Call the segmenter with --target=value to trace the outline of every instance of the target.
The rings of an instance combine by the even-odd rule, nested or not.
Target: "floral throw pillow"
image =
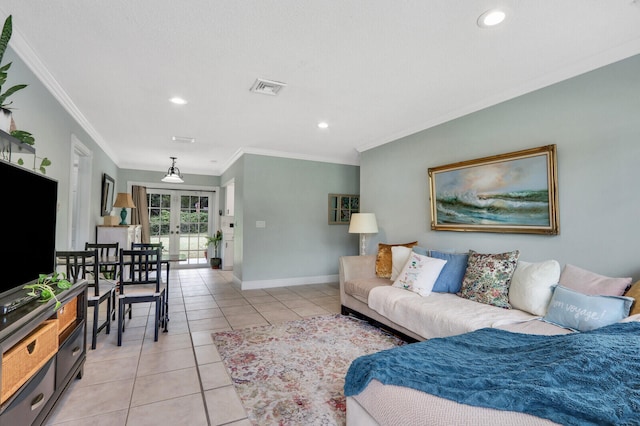
[[[511,308],[508,297],[511,280],[517,265],[519,254],[519,250],[497,254],[483,254],[470,250],[469,255],[467,268],[463,280],[461,289],[458,296],[481,303],[492,305],[507,309]]]

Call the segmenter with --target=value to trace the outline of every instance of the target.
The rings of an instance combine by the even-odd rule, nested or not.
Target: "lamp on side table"
[[[120,225],[126,225],[127,208],[134,208],[136,207],[133,201],[130,193],[118,193],[115,201],[112,207],[121,207],[122,209],[120,214],[121,220]]]

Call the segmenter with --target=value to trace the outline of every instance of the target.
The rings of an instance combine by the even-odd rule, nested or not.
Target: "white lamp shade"
[[[375,214],[371,213],[355,213],[351,215],[350,225],[348,233],[352,233],[369,234],[378,232],[377,222],[376,221]]]

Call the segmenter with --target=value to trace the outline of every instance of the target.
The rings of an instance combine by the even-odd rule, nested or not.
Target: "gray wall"
[[[10,47],[4,54],[3,65],[9,62],[13,63],[9,72],[5,89],[16,84],[28,84],[28,87],[14,94],[11,98],[14,102],[14,118],[18,128],[32,133],[36,141],[34,146],[38,157],[48,157],[53,164],[47,168],[47,175],[58,181],[58,200],[59,206],[57,218],[56,243],[57,250],[68,248],[68,231],[71,155],[71,138],[74,134],[79,141],[92,151],[93,157],[91,184],[91,198],[82,201],[84,208],[90,209],[91,214],[89,236],[97,223],[101,223],[100,208],[100,198],[103,172],[115,178],[118,174],[117,166],[65,110]]]
[[[640,277],[636,239],[640,234],[640,199],[638,195],[640,150],[640,55],[608,66],[364,152],[361,157],[361,194],[363,210],[375,212],[380,230],[368,246],[368,251],[374,250],[378,242],[399,243],[417,239],[422,246],[463,251],[470,249],[486,253],[521,249],[521,260],[536,261],[553,258],[562,264],[570,263],[604,275]],[[559,193],[560,235],[550,236],[515,234],[465,233],[430,230],[429,196],[427,168],[548,144],[557,144]]]
[[[328,225],[327,208],[329,193],[359,193],[358,167],[300,160],[245,154],[236,170],[223,174],[222,182],[235,177],[236,199],[235,209],[237,226],[235,244],[242,240],[240,259],[234,259],[234,274],[244,282],[336,275],[338,271],[338,258],[343,255],[358,254],[358,237],[348,233],[345,225]],[[256,228],[256,221],[266,221],[266,228]],[[235,265],[240,263],[240,270],[236,272]],[[244,200],[240,205],[237,200]]]

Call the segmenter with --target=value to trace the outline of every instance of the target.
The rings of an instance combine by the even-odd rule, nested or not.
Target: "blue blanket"
[[[428,340],[361,357],[352,362],[347,374],[344,389],[346,397],[360,393],[373,378],[386,384],[409,387],[464,404],[526,413],[567,425],[613,424],[618,425],[640,425],[640,321],[615,324],[588,332],[554,336],[543,336],[514,333],[496,329],[484,329],[453,337]]]

